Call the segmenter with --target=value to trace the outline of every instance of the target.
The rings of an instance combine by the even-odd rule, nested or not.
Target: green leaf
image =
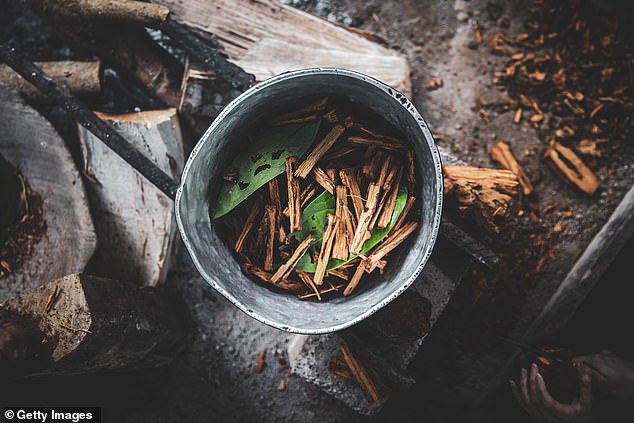
[[[313,244],[314,245],[320,246],[322,237],[328,214],[335,214],[335,198],[325,190],[323,193],[310,203],[302,213],[302,231],[295,233],[296,238],[300,241],[304,239],[308,233],[312,233],[317,237]],[[371,233],[371,237],[365,241],[359,254],[355,255],[350,255],[347,260],[330,259],[327,266],[328,271],[338,267],[369,251],[383,240],[389,233],[396,223],[407,202],[408,194],[406,186],[402,185],[399,189],[394,210],[389,225],[383,229],[375,228]],[[296,269],[311,273],[315,272],[316,268],[316,263],[311,262],[311,255],[307,252],[298,262]],[[327,205],[331,205],[331,208],[320,208]]]
[[[223,182],[216,205],[214,219],[220,218],[229,212],[271,180],[285,172],[285,161],[287,157],[294,156],[301,157],[314,141],[320,125],[320,120],[308,123],[283,125],[269,128],[255,138],[244,153],[237,156],[227,169],[238,169],[238,179],[237,183]]]

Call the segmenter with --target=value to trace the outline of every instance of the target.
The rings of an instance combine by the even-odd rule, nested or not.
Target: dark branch
[[[161,27],[161,30],[198,62],[199,62],[207,68],[230,83],[236,88],[243,91],[249,88],[255,81],[255,77],[251,74],[247,73],[240,67],[230,62],[218,52],[218,49],[196,35],[183,25],[169,18]]]
[[[107,123],[99,118],[69,93],[68,89],[56,83],[31,62],[20,55],[12,48],[0,43],[0,59],[37,88],[53,103],[61,107],[75,120],[96,136],[159,189],[170,198],[174,199],[178,183],[144,155],[137,150]]]

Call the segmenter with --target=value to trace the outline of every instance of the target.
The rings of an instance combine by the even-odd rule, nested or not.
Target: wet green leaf
[[[229,212],[271,180],[285,172],[285,161],[287,157],[294,156],[301,157],[314,141],[320,125],[320,121],[298,124],[283,125],[270,128],[255,138],[246,151],[235,158],[228,169],[238,169],[238,182],[223,182],[216,204],[214,219],[220,218]]]

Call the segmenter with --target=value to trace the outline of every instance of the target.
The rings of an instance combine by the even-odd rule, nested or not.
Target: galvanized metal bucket
[[[321,334],[340,330],[359,322],[376,312],[396,298],[416,280],[430,257],[440,225],[442,208],[443,178],[440,156],[426,123],[414,106],[405,96],[379,81],[357,72],[331,68],[315,68],[288,72],[255,85],[230,103],[214,121],[196,145],[185,166],[180,185],[176,195],[176,217],[183,241],[198,271],[211,286],[244,312],[263,323],[285,331],[307,334]],[[251,125],[273,110],[295,104],[303,98],[328,94],[343,95],[370,108],[404,133],[407,141],[414,148],[419,179],[419,191],[412,194],[423,200],[419,229],[408,241],[406,252],[392,257],[382,276],[365,279],[353,296],[322,302],[303,301],[285,293],[279,293],[261,286],[247,278],[242,272],[238,263],[215,231],[210,217],[227,165],[242,146],[238,144],[247,122]]]

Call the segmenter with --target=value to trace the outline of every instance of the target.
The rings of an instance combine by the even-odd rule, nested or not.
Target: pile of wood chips
[[[364,274],[371,273],[378,268],[381,273],[387,264],[386,256],[414,232],[418,224],[408,219],[416,200],[414,196],[416,181],[413,151],[397,137],[383,134],[352,117],[355,113],[340,106],[332,106],[326,97],[277,119],[273,124],[278,125],[302,123],[321,119],[321,128],[317,140],[303,158],[293,156],[286,158],[286,172],[270,181],[267,193],[257,192],[246,219],[233,211],[228,215],[234,219],[233,225],[240,229],[229,242],[246,272],[267,284],[295,294],[301,299],[321,299],[324,293],[340,293],[347,297],[355,290]],[[302,213],[306,206],[326,190],[335,200],[334,214],[328,214],[321,239],[302,224]],[[400,186],[408,187],[407,199],[396,221],[395,208]],[[383,239],[370,249],[363,247],[374,229],[387,231]],[[297,264],[306,253],[316,265],[314,273],[296,269]],[[225,181],[237,181],[234,168],[225,175]],[[305,236],[299,243],[294,235],[303,230]],[[332,259],[340,260],[339,266],[332,266]]]
[[[548,146],[542,158],[568,182],[587,195],[593,195],[599,186],[599,180],[591,169],[595,161],[604,155],[606,146],[619,140],[628,140],[633,136],[632,113],[634,109],[634,98],[632,62],[633,46],[630,35],[616,16],[609,16],[590,2],[586,4],[545,0],[534,0],[530,18],[526,23],[527,31],[512,37],[502,33],[494,33],[489,40],[492,53],[509,56],[506,68],[494,73],[494,83],[507,92],[510,98],[486,106],[503,111],[513,111],[513,121],[519,125],[524,119],[539,130]],[[486,118],[487,112],[483,108],[480,113]]]

